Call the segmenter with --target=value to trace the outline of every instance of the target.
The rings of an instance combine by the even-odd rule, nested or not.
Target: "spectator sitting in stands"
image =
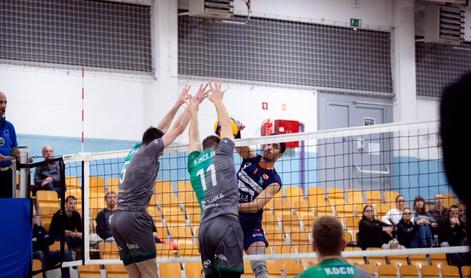
[[[461,222],[459,218],[459,209],[457,205],[452,205],[449,210],[449,215],[448,219],[439,225],[439,241],[442,247],[451,246],[461,246],[466,236],[465,227]]]
[[[395,226],[398,224],[402,217],[402,212],[406,205],[404,196],[402,195],[398,195],[395,200],[396,204],[396,208],[393,208],[386,213],[382,218],[382,222],[383,222],[388,225],[392,225]]]
[[[449,215],[448,219],[444,222],[440,224],[439,229],[439,240],[441,244],[441,247],[456,246],[466,245],[467,243],[465,224],[461,222],[459,218],[459,207],[456,205],[452,205],[449,210]],[[455,253],[447,254],[447,259],[450,265],[456,265],[460,267],[464,265],[471,265],[471,253],[467,253]]]
[[[61,189],[60,180],[60,168],[59,161],[56,161],[36,167],[35,172],[34,178],[35,188],[33,188],[33,195],[38,190],[54,190],[60,196]],[[54,159],[54,151],[52,147],[47,145],[42,148],[42,154],[44,158],[44,162]]]
[[[369,247],[381,247],[386,244],[392,239],[393,235],[393,227],[375,219],[374,214],[375,214],[374,209],[372,205],[366,205],[363,210],[363,215],[361,220],[359,223],[358,244],[363,250]]]
[[[402,218],[399,222],[396,227],[397,231],[397,238],[399,242],[399,244],[407,248],[411,248],[411,243],[415,236],[416,230],[416,226],[412,220],[412,213],[410,208],[406,207],[405,209],[404,207],[402,214]]]
[[[435,206],[431,209],[428,211],[435,220],[437,224],[437,225],[445,221],[448,217],[448,210],[449,209],[444,206],[444,196],[439,193],[435,195],[434,200]]]
[[[110,191],[105,194],[105,199],[107,207],[102,210],[97,214],[96,219],[96,231],[99,237],[106,241],[115,241],[111,233],[109,223],[110,218],[116,208],[116,203],[117,197],[115,191]],[[154,232],[155,242],[158,243],[164,243],[164,241],[159,238],[156,233],[156,229],[155,224],[153,228]]]
[[[96,217],[96,224],[97,222],[96,230],[97,234],[105,241],[115,241],[111,233],[109,223],[110,218],[114,211],[116,207],[116,199],[117,197],[115,191],[108,191],[105,195],[106,208],[105,208],[98,213]]]
[[[411,248],[426,247],[432,247],[434,243],[432,232],[432,224],[436,225],[435,219],[428,213],[426,211],[425,201],[423,197],[417,196],[414,200],[414,206],[413,204],[414,211],[413,216],[413,220],[415,223],[417,228],[414,239],[411,241],[410,246]]]
[[[82,220],[80,214],[76,211],[76,207],[77,199],[73,196],[69,195],[65,200],[65,211],[59,210],[53,215],[50,226],[50,236],[59,241],[62,234],[64,234],[65,238],[69,248],[74,250],[80,254],[81,254],[82,236],[82,226],[83,228]],[[78,259],[77,257],[74,259]]]
[[[54,267],[61,261],[61,256],[60,251],[50,251],[49,246],[54,243],[54,238],[50,237],[46,230],[40,225],[36,224],[36,214],[33,208],[32,229],[32,239],[33,255],[33,259],[39,259],[41,262],[41,267],[43,272],[47,269]],[[62,268],[62,273],[61,277],[66,278],[70,276],[69,268]],[[65,261],[72,261],[72,256],[70,250],[65,250]]]

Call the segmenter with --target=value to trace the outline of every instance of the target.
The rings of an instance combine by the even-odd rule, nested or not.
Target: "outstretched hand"
[[[219,101],[223,99],[223,96],[224,94],[221,88],[221,83],[219,82],[210,82],[209,84],[210,88],[210,92],[208,95],[208,99],[213,102]]]
[[[189,85],[185,85],[182,90],[178,99],[177,100],[176,104],[177,106],[181,106],[181,105],[185,104],[187,97],[188,99],[188,94],[190,90],[191,86]]]
[[[208,84],[205,84],[203,87],[203,84],[201,84],[195,96],[194,97],[195,101],[197,101],[199,105],[207,96],[208,98],[208,94],[211,90],[212,89],[208,88]]]
[[[195,100],[193,96],[189,95],[188,96],[185,102],[186,104],[187,110],[190,114],[193,119],[194,116],[195,118],[198,111],[199,105],[199,101]]]
[[[243,131],[241,130],[245,129],[246,126],[241,122],[236,120],[235,122],[238,128],[238,130]]]

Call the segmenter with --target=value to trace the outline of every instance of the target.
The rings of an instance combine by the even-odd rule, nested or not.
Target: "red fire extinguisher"
[[[274,134],[274,126],[273,122],[269,119],[266,120],[262,122],[261,130],[261,134],[262,136],[266,136]]]

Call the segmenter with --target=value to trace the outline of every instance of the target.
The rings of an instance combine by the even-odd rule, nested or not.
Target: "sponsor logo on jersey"
[[[268,180],[269,178],[269,177],[265,172],[262,176],[264,180]]]

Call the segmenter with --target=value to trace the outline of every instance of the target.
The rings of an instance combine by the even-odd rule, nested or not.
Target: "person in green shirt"
[[[363,270],[355,266],[350,264],[341,256],[341,252],[345,249],[346,243],[343,237],[343,232],[341,223],[334,217],[330,216],[323,216],[314,223],[312,235],[313,235],[313,249],[317,254],[320,263],[306,270],[296,277],[299,278],[321,278],[325,277],[346,278],[371,278],[372,276]]]
[[[188,169],[193,189],[196,194],[201,210],[201,218],[198,238],[202,264],[206,278],[218,277],[231,278],[239,278],[243,272],[243,233],[239,221],[238,209],[239,203],[239,193],[237,179],[234,164],[234,150],[235,146],[230,117],[223,101],[223,93],[220,83],[209,83],[210,89],[207,94],[201,93],[213,103],[218,116],[218,120],[221,125],[220,137],[210,136],[203,140],[202,147],[200,144],[197,111],[192,111],[192,117],[189,130],[189,146]],[[200,91],[205,92],[207,87],[201,87]]]

